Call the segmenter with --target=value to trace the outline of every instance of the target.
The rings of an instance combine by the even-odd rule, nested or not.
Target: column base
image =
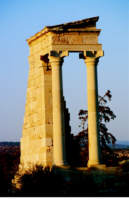
[[[93,162],[88,161],[88,166],[87,164],[88,168],[94,168],[101,169],[105,169],[106,167],[106,165],[104,164],[102,164],[98,162],[95,162],[91,161]]]
[[[57,162],[53,163],[54,166],[58,166],[59,167],[64,166],[68,166],[68,164],[65,160],[64,162]]]

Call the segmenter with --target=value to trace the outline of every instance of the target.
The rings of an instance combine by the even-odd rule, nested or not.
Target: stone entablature
[[[46,27],[42,30],[27,40],[28,44],[30,47],[30,55],[34,55],[42,52],[42,55],[49,54],[51,50],[52,51],[66,51],[66,50],[70,52],[79,51],[77,52],[84,51],[95,51],[102,50],[102,45],[98,43],[98,37],[100,33],[101,29],[96,29],[96,22],[98,19],[98,17],[94,18],[91,18],[84,20],[77,21],[72,23],[68,23],[60,25],[54,26],[50,26]]]

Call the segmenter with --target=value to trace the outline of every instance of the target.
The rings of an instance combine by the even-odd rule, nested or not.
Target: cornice
[[[98,21],[99,17],[97,16],[98,17],[94,17],[81,20],[71,22],[57,25],[53,26],[45,26],[42,30],[38,32],[34,35],[27,39],[28,45],[32,43],[31,42],[43,35],[48,33],[49,32],[57,33],[70,32],[90,32],[88,33],[93,32],[91,33],[95,32],[99,34],[99,31],[100,33],[101,29],[96,29],[96,22]],[[88,27],[92,28],[93,26],[93,29],[88,30],[85,28],[90,28]]]

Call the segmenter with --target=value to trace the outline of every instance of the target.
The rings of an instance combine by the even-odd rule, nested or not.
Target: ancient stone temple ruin
[[[29,62],[29,72],[27,92],[25,110],[23,130],[21,141],[21,151],[20,164],[23,168],[27,168],[32,165],[40,164],[44,166],[53,165],[60,166],[68,164],[66,157],[66,139],[67,131],[65,119],[68,112],[63,94],[62,73],[62,69],[64,57],[69,55],[69,53],[79,52],[79,58],[83,59],[87,67],[88,114],[89,156],[88,167],[100,165],[101,164],[100,160],[98,134],[97,99],[97,64],[100,58],[103,54],[102,45],[98,43],[98,37],[101,30],[96,28],[96,23],[99,19],[97,16],[92,18],[85,19],[73,22],[52,26],[47,26],[39,32],[27,40],[30,49]]]

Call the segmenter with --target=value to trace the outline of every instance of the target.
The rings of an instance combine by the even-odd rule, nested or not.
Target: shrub
[[[46,196],[60,196],[58,195],[62,194],[62,190],[64,186],[65,181],[64,180],[62,176],[56,173],[56,171],[52,168],[51,170],[49,167],[43,168],[43,166],[36,166],[35,168],[29,171],[25,172],[26,173],[19,178],[19,182],[21,185],[21,189],[18,191],[16,191],[24,196],[28,195],[31,196],[35,195]]]

